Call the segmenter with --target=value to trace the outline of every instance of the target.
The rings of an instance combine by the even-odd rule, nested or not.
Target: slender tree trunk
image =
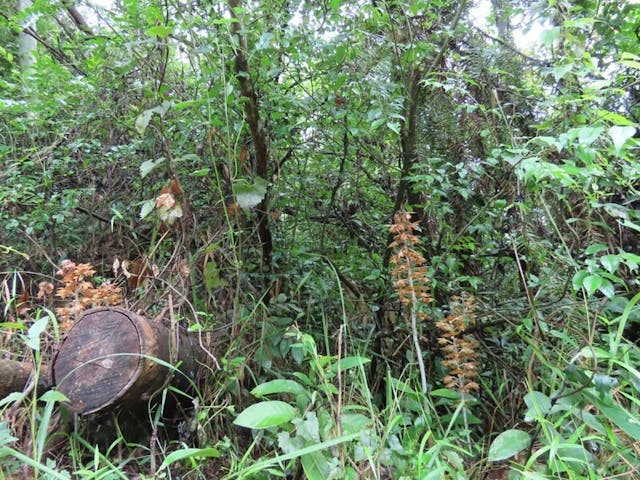
[[[258,98],[253,85],[247,58],[247,40],[241,22],[232,23],[232,33],[238,37],[238,45],[235,49],[235,67],[242,95],[246,99],[244,107],[247,122],[249,126],[254,146],[256,162],[255,174],[266,180],[270,179],[269,166],[269,155],[267,139],[263,125],[260,118]],[[268,192],[256,209],[256,226],[262,250],[263,273],[267,274],[271,272],[272,260],[272,236],[268,221],[269,197]],[[241,0],[229,0],[230,14],[237,19],[236,9],[241,6]]]
[[[404,122],[402,127],[400,144],[402,160],[401,169],[401,176],[393,207],[393,214],[400,210],[405,203],[414,208],[414,218],[419,220],[422,216],[422,208],[418,206],[420,195],[412,190],[412,183],[407,179],[417,161],[417,136],[418,108],[421,100],[420,91],[420,84],[421,76],[419,70],[413,69],[407,76],[405,80],[406,90],[406,96],[404,100]],[[388,267],[391,254],[390,248],[386,248],[383,258],[383,268]],[[386,243],[387,247],[392,242],[392,236],[389,232]]]

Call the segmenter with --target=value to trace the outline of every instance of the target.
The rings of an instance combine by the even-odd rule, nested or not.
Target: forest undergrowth
[[[77,0],[0,5],[0,478],[85,479],[595,479],[640,478],[639,232],[640,6],[633,2],[550,1],[434,2],[425,1],[219,2]],[[120,392],[109,390],[117,354],[98,359],[105,372],[89,379],[109,394],[109,406],[83,415],[74,410],[53,372],[61,348],[89,311],[134,313],[169,332],[167,357],[139,355],[168,376],[162,387],[118,403]],[[185,360],[170,348],[184,337],[198,350],[198,367],[185,376]],[[107,345],[114,331],[92,333]]]

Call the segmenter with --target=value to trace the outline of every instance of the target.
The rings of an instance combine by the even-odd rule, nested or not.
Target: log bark
[[[34,371],[33,365],[28,362],[0,359],[0,400],[13,392],[20,392],[26,390],[32,379],[32,375]],[[37,392],[43,392],[51,388],[52,383],[49,368],[43,365],[40,369],[38,377]]]
[[[88,311],[75,323],[62,343],[53,363],[53,379],[57,389],[69,399],[67,407],[76,413],[89,414],[119,405],[135,405],[146,401],[170,383],[181,389],[196,377],[198,364],[205,361],[204,352],[189,335],[179,335],[173,340],[170,330],[162,324],[148,320],[128,310],[114,307],[102,307]]]

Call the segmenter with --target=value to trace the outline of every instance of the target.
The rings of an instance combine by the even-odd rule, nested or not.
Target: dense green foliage
[[[58,333],[55,311],[61,300],[35,292],[65,258],[95,265],[99,282],[114,277],[130,304],[150,318],[169,308],[173,322],[200,335],[221,365],[200,381],[195,408],[186,412],[187,435],[178,435],[162,422],[162,405],[149,405],[150,438],[129,440],[125,428],[107,442],[92,438],[90,420],[62,428],[56,391],[0,399],[0,473],[48,478],[174,478],[407,478],[633,478],[640,463],[640,404],[638,275],[640,266],[640,81],[640,5],[634,2],[576,0],[467,2],[414,0],[244,1],[125,0],[109,2],[36,1],[23,13],[0,5],[0,262],[3,312],[0,346],[3,356],[44,364],[50,359]],[[27,32],[38,39],[34,65],[21,70],[18,38],[31,15],[37,20]],[[394,214],[409,211],[406,225]]]

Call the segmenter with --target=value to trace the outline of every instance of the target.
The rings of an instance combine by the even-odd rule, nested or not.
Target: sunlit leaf
[[[148,109],[142,112],[137,118],[135,122],[136,131],[143,136],[154,113],[158,114],[162,118],[166,112],[174,103],[170,101],[165,101],[160,105],[156,107]]]
[[[166,160],[163,156],[155,160],[148,160],[142,163],[140,167],[140,174],[143,179],[158,166],[162,164]]]
[[[156,36],[160,38],[165,38],[173,33],[173,28],[169,26],[158,25],[149,28],[146,33],[150,36]]]
[[[260,397],[272,394],[281,393],[285,393],[298,395],[307,393],[306,389],[300,384],[292,380],[282,379],[277,379],[263,383],[255,387],[250,393],[255,396]]]
[[[582,285],[586,291],[588,295],[592,295],[602,284],[603,280],[601,276],[597,275],[587,275],[583,280]]]
[[[166,468],[170,465],[176,462],[187,459],[196,458],[216,458],[220,457],[220,453],[217,449],[209,447],[210,448],[187,448],[174,451],[167,455],[158,469],[160,471]]]
[[[273,427],[288,422],[296,416],[296,409],[287,403],[280,401],[265,401],[254,404],[250,406],[240,413],[233,423],[240,426],[255,429],[262,429]]]
[[[339,362],[331,364],[331,369],[335,374],[339,369],[343,371],[359,366],[365,365],[371,362],[371,360],[367,358],[358,356],[351,356],[343,358]]]
[[[616,153],[619,154],[627,141],[635,135],[636,128],[632,126],[614,126],[609,129],[608,133],[612,140]]]
[[[140,214],[140,218],[143,219],[147,217],[155,208],[155,200],[148,200],[143,203]]]
[[[262,201],[266,194],[268,185],[268,182],[260,177],[257,177],[252,185],[244,179],[241,179],[234,182],[233,187],[234,194],[237,202],[242,209],[249,209],[255,207]]]
[[[41,334],[45,331],[49,322],[49,316],[45,316],[35,321],[28,331],[26,336],[25,341],[28,347],[36,351],[39,351],[40,345],[40,338]]]
[[[525,415],[525,421],[529,422],[535,419],[544,417],[551,409],[551,399],[546,395],[538,391],[533,391],[524,396],[524,400],[528,408],[528,410]]]
[[[527,432],[515,429],[511,429],[503,432],[496,437],[489,448],[488,459],[489,461],[494,462],[501,461],[512,457],[527,448],[528,448],[531,442],[531,437]]]

